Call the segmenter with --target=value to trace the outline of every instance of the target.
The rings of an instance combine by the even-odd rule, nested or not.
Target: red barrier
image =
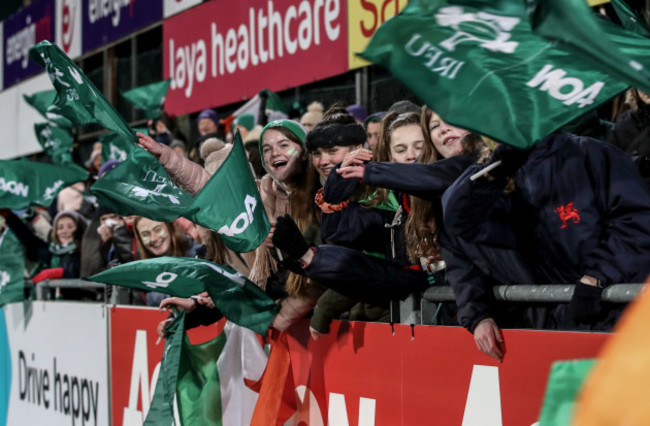
[[[486,425],[500,417],[503,425],[531,425],[537,421],[550,366],[556,360],[596,357],[608,334],[505,330],[506,354],[503,364],[499,364],[476,349],[472,336],[463,329],[451,327],[415,326],[413,330],[407,325],[394,325],[394,335],[389,324],[335,321],[329,335],[316,341],[310,340],[306,321],[292,327],[289,342],[298,406],[293,425],[303,421],[312,426],[332,424],[369,425],[460,424],[479,415]],[[153,370],[162,357],[163,343],[155,346],[157,324],[166,316],[151,309],[119,307],[111,309],[111,373],[113,425],[131,424],[128,419],[143,419],[144,396],[151,398],[157,372]],[[190,338],[195,343],[213,338],[222,330],[217,327],[202,327],[191,332]]]

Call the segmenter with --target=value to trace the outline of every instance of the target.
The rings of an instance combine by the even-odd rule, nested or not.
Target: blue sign
[[[93,50],[120,39],[148,26],[162,21],[163,11],[163,2],[159,0],[83,0],[83,34],[82,49],[84,53]]]
[[[40,41],[47,40],[54,41],[55,0],[40,0],[34,2],[30,5],[21,9],[14,15],[4,21],[4,36],[3,79],[5,89],[29,77],[43,71],[41,66],[29,60],[29,48]]]

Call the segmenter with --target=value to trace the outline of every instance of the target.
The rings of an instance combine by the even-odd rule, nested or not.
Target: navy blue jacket
[[[650,271],[650,195],[630,158],[616,148],[596,140],[569,134],[554,134],[539,142],[534,148],[525,164],[513,175],[517,189],[509,196],[502,196],[503,183],[482,178],[470,183],[469,176],[482,167],[473,165],[443,196],[444,217],[446,234],[442,242],[447,254],[448,276],[459,306],[459,322],[471,331],[479,320],[490,316],[490,283],[459,271],[467,268],[468,261],[484,274],[490,270],[491,259],[468,248],[509,250],[517,255],[519,267],[530,272],[532,283],[575,283],[584,275],[594,276],[604,284],[644,282]],[[518,281],[519,277],[513,275],[497,278],[506,281]]]

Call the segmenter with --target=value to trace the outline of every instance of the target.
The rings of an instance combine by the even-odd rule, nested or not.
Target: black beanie
[[[357,124],[331,124],[320,127],[318,126],[308,133],[306,137],[306,145],[307,149],[310,153],[314,151],[318,148],[330,148],[334,146],[344,146],[361,145],[365,143],[367,139],[367,134],[361,125]]]

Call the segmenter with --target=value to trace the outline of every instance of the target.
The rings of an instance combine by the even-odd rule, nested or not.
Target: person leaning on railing
[[[482,165],[472,166],[448,190],[443,197],[445,234],[441,243],[450,281],[459,307],[458,318],[460,323],[473,333],[478,349],[500,361],[505,353],[500,328],[512,320],[552,322],[560,329],[579,330],[610,330],[620,314],[620,309],[603,304],[601,298],[602,288],[615,283],[637,283],[645,281],[650,271],[650,195],[631,160],[617,148],[594,139],[558,132],[545,138],[528,151],[500,145],[493,155],[493,162],[499,160],[503,163],[488,174],[473,181],[469,177],[481,169]],[[531,318],[534,308],[519,312],[520,318],[508,317],[497,309],[492,290],[495,280],[502,283],[577,284],[570,303],[554,305],[546,317]]]

